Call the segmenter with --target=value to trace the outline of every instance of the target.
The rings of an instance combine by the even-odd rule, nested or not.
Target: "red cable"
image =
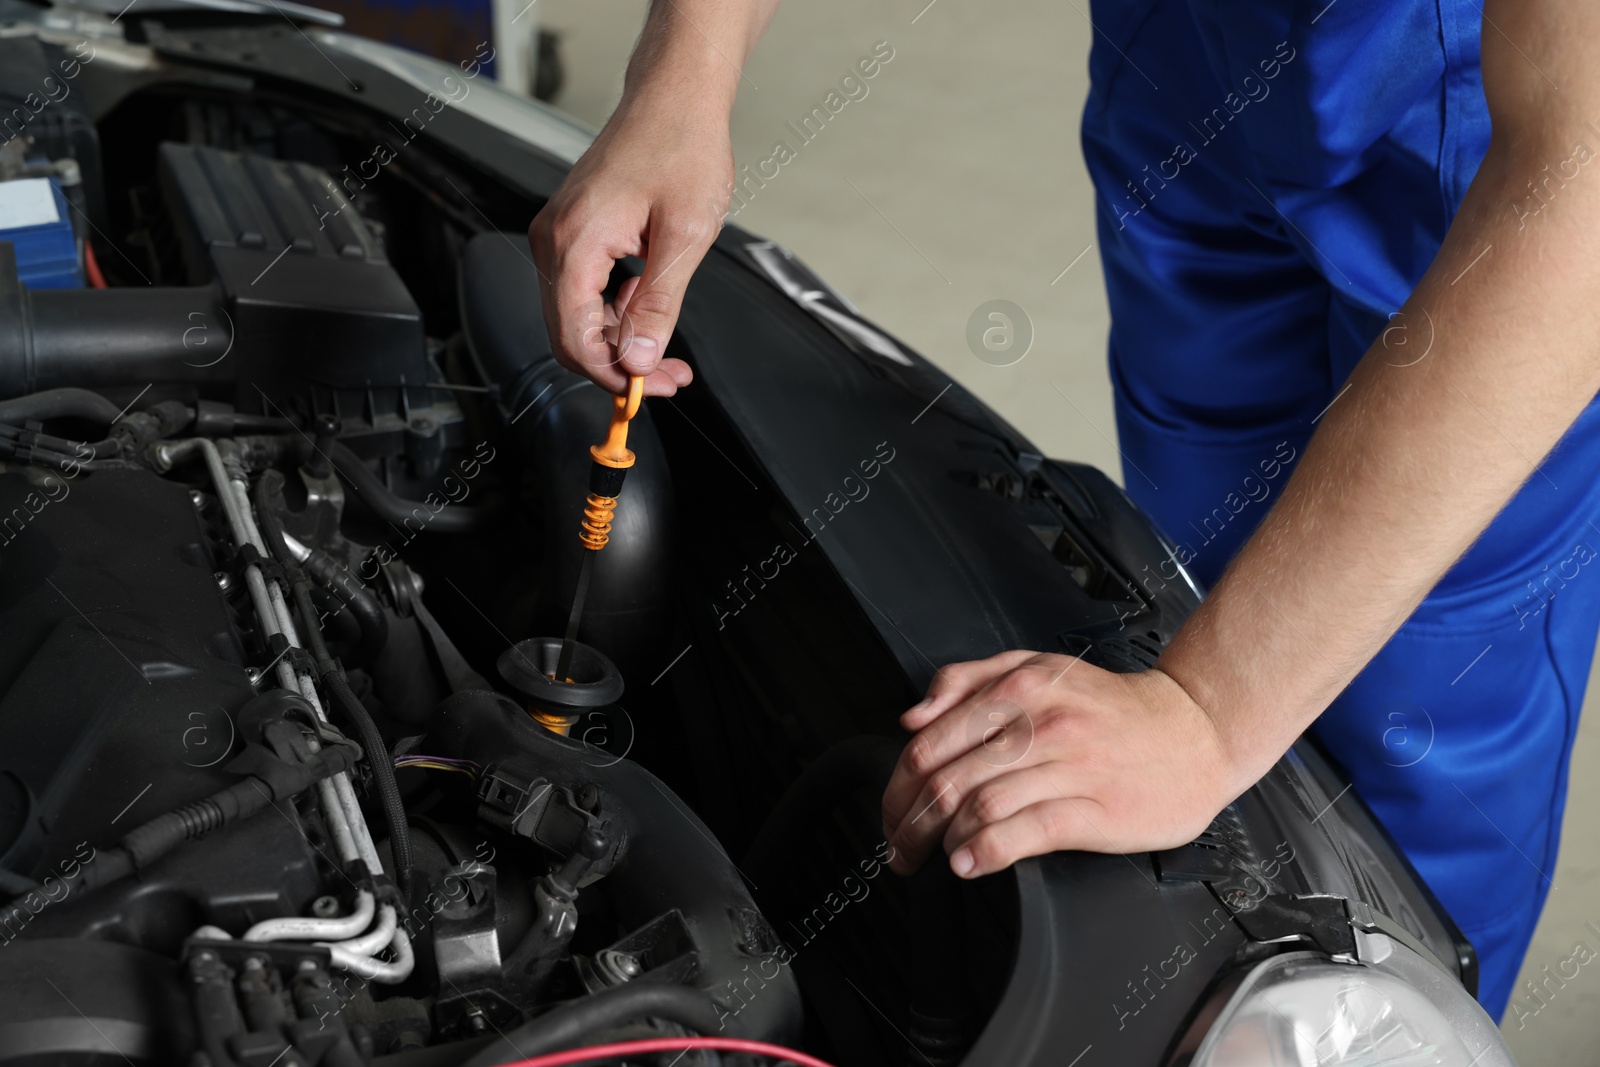
[[[84,263],[87,279],[91,287],[99,289],[107,288],[107,283],[101,271],[89,242],[84,241]]]
[[[676,1037],[620,1042],[552,1053],[507,1063],[501,1067],[561,1067],[565,1065],[651,1053],[704,1049],[757,1054],[806,1067],[832,1067],[826,1062],[799,1051],[760,1041],[730,1038],[702,1037]]]

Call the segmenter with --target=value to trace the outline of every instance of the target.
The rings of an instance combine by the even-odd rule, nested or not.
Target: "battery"
[[[81,288],[84,284],[77,253],[77,247],[68,204],[55,178],[35,177],[0,181],[0,240],[14,244],[19,280],[31,289],[64,288]]]

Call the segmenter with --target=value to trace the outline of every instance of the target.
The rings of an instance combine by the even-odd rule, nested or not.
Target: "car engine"
[[[105,288],[33,288],[21,283],[13,246],[0,242],[0,669],[0,1003],[7,1005],[0,1063],[137,1062],[227,1065],[504,1062],[506,1039],[525,1057],[585,1039],[700,1033],[798,1041],[802,1001],[783,943],[710,828],[645,764],[630,694],[669,653],[672,480],[647,408],[632,427],[637,458],[595,573],[570,679],[551,685],[557,634],[578,572],[587,447],[605,434],[611,399],[549,358],[519,237],[484,231],[457,247],[460,331],[438,340],[351,184],[316,166],[182,140],[165,141],[137,207],[147,269],[100,254],[125,283]]]

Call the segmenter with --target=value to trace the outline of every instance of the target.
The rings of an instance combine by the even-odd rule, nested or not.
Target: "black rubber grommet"
[[[497,660],[497,669],[503,679],[538,708],[554,712],[601,707],[615,703],[624,692],[624,682],[619,670],[612,661],[597,649],[582,643],[574,643],[569,675],[571,682],[553,678],[560,653],[561,638],[540,637],[523,640],[504,651]]]

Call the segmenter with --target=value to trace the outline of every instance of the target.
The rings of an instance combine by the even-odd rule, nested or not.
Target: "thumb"
[[[631,375],[646,375],[655,370],[676,324],[689,278],[702,259],[715,233],[697,220],[667,215],[652,221],[644,273],[624,306],[619,307],[618,352],[623,368]]]

